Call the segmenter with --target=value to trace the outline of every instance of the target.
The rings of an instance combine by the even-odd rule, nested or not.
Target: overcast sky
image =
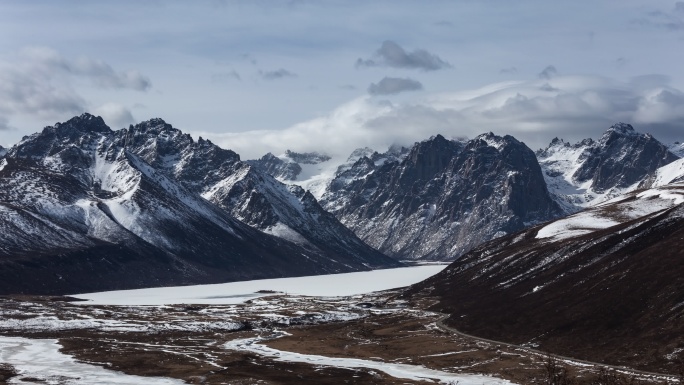
[[[180,129],[238,151],[246,160],[271,152],[318,150],[341,156],[362,145],[382,149],[392,144],[410,144],[439,133],[449,137],[473,137],[484,132],[513,135],[535,149],[546,145],[555,135],[574,142],[585,137],[597,138],[612,122],[623,121],[664,141],[684,140],[684,2],[652,0],[546,1],[542,0],[384,1],[30,1],[0,1],[0,120],[0,145],[10,146],[26,135],[86,111],[102,116],[113,129],[159,116]]]

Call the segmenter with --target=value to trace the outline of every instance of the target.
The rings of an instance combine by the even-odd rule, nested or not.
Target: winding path
[[[444,321],[451,315],[445,314],[436,321],[436,326],[440,329],[446,332],[451,333],[467,338],[488,343],[506,346],[511,348],[518,349],[534,354],[544,356],[550,356],[558,360],[564,361],[572,365],[579,366],[578,364],[590,365],[596,367],[603,367],[613,369],[624,374],[631,374],[671,381],[678,381],[677,377],[673,375],[661,373],[639,370],[622,366],[618,366],[588,361],[541,351],[536,349],[514,344],[483,338],[465,333],[444,324]]]

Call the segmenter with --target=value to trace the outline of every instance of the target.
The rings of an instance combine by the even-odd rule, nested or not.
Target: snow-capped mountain
[[[187,135],[158,118],[139,124],[128,130],[126,140],[128,148],[154,167],[182,184],[188,189],[225,210],[246,224],[270,234],[280,237],[337,260],[354,259],[358,263],[374,267],[393,265],[385,256],[365,244],[334,217],[321,208],[316,199],[297,186],[287,186],[256,167],[240,161],[239,156],[230,150],[225,150],[201,138],[195,142]],[[311,157],[319,160],[321,156]]]
[[[489,133],[467,142],[450,141],[439,135],[413,146],[407,154],[378,162],[359,152],[357,161],[350,167],[341,167],[321,199],[322,205],[367,243],[388,255],[403,258],[453,259],[483,242],[559,216],[563,212],[548,194],[534,153],[522,143],[509,136],[500,137]]]
[[[3,146],[0,146],[0,158],[4,157],[7,152],[7,148],[6,150]]]
[[[360,242],[344,248],[338,244],[350,240],[341,236],[335,239],[311,240],[305,239],[297,243],[259,231],[236,219],[227,209],[230,204],[250,206],[254,201],[241,201],[239,195],[212,202],[199,194],[209,191],[219,192],[231,182],[235,185],[251,167],[239,161],[237,154],[217,147],[205,140],[195,141],[158,119],[115,132],[110,130],[99,117],[85,114],[30,136],[12,148],[0,162],[0,178],[4,187],[0,192],[0,292],[60,293],[177,284],[219,282],[234,280],[349,271],[396,265],[393,261]],[[307,197],[290,195],[284,202],[295,206],[292,210],[309,210],[317,215],[315,203],[308,202]],[[270,189],[289,191],[267,175]],[[258,190],[246,194],[258,201],[262,198]],[[282,223],[279,216],[285,209],[281,207],[271,224]],[[319,226],[324,229],[331,221],[319,221]],[[261,210],[271,204],[262,201]],[[326,248],[323,241],[333,245]]]
[[[574,212],[586,207],[592,206],[637,188],[647,179],[653,176],[657,169],[678,159],[667,147],[650,135],[636,132],[630,124],[619,123],[610,127],[597,142],[589,138],[573,145],[556,137],[546,149],[540,150],[536,154],[544,173],[544,177],[550,191],[558,202],[569,212]]]
[[[464,332],[487,338],[537,347],[542,350],[578,358],[651,370],[676,372],[684,355],[684,335],[680,332],[684,326],[684,282],[681,277],[684,266],[684,184],[674,185],[632,192],[576,214],[480,245],[435,276],[410,288],[412,296],[419,293],[436,297],[440,302],[434,307],[451,315],[446,323]]]

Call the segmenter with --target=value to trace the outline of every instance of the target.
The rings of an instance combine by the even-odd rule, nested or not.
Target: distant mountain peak
[[[637,134],[637,133],[631,124],[624,123],[622,122],[618,122],[610,127],[607,131],[608,132],[617,132],[623,134],[631,135],[633,134]]]
[[[545,180],[556,200],[570,212],[602,202],[615,196],[632,190],[652,176],[657,169],[676,160],[677,156],[651,135],[638,132],[632,125],[620,122],[608,127],[599,140],[585,139],[573,145],[557,138],[553,139],[547,148],[536,153],[538,159],[544,171]]]
[[[306,164],[316,164],[320,163],[325,162],[332,158],[328,155],[317,152],[310,152],[298,153],[287,149],[285,155],[292,160],[297,163]]]
[[[88,113],[83,113],[81,116],[74,117],[63,123],[57,123],[53,126],[55,130],[63,132],[69,131],[88,132],[103,133],[107,134],[112,132],[101,117],[92,115]]]

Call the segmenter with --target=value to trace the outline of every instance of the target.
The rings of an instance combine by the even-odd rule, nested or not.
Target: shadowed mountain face
[[[413,286],[409,295],[430,295],[440,299],[435,308],[451,315],[446,323],[462,331],[486,338],[539,347],[543,350],[578,358],[651,370],[676,372],[684,355],[681,348],[684,344],[681,331],[684,326],[684,260],[682,253],[684,246],[684,185],[672,185],[629,194],[612,203],[604,205],[506,237],[483,244],[465,255],[436,276]]]
[[[367,157],[362,157],[350,168],[340,170],[322,199],[323,205],[368,244],[391,256],[410,259],[423,258],[441,260],[454,259],[483,242],[561,215],[561,209],[551,198],[545,186],[541,170],[533,152],[522,143],[509,136],[501,137],[489,133],[467,142],[450,141],[439,135],[416,145],[401,160],[378,163]]]
[[[264,179],[271,189],[282,193],[283,201],[257,207],[239,199],[217,202],[200,196],[213,188],[218,191],[233,182],[241,180],[239,170],[250,170],[233,151],[223,150],[204,140],[195,141],[156,118],[125,130],[112,132],[100,118],[85,114],[26,138],[11,149],[0,162],[0,178],[4,187],[0,193],[0,293],[65,293],[181,284],[222,282],[236,280],[341,272],[397,265],[392,260],[374,251],[347,232],[358,244],[345,248],[336,243],[347,239],[308,239],[289,226],[298,242],[264,233],[236,219],[231,213],[233,207],[240,207],[240,212],[249,212],[248,207],[272,213],[269,224],[282,224],[287,204],[295,206],[294,211],[317,207],[316,201],[303,203],[308,197],[284,194],[289,190],[268,177]],[[247,197],[259,197],[259,191],[251,191]]]

